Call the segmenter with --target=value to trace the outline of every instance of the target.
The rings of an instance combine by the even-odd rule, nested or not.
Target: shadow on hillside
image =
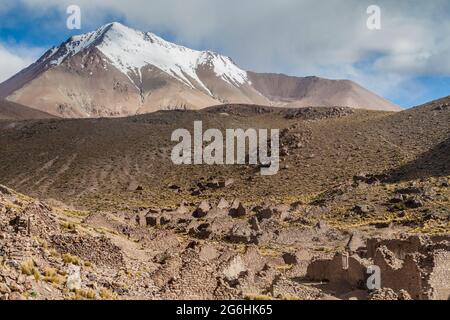
[[[410,180],[431,177],[441,177],[450,175],[450,137],[448,139],[432,148],[432,149],[421,155],[416,159],[398,168],[388,172],[388,182],[395,182],[405,180]]]

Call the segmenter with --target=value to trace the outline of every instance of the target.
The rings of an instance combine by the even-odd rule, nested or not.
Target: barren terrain
[[[0,121],[0,183],[8,187],[0,188],[0,273],[0,297],[12,299],[242,299],[448,299],[450,295],[449,255],[450,207],[450,98],[445,98],[410,110],[397,113],[357,110],[340,107],[290,109],[243,105],[222,105],[198,111],[165,111],[125,118],[104,119]],[[174,166],[170,159],[172,130],[179,128],[192,129],[195,120],[202,120],[205,128],[281,128],[281,171],[275,176],[260,176],[258,166]],[[380,266],[384,286],[379,290],[368,290],[366,268],[374,264]]]

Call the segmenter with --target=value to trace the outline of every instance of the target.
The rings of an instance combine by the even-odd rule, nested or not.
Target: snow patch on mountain
[[[149,32],[142,32],[127,27],[119,23],[113,23],[101,27],[96,31],[73,37],[51,54],[50,66],[60,65],[66,59],[94,45],[106,56],[115,67],[130,78],[130,74],[135,75],[142,80],[141,69],[146,66],[152,65],[192,88],[201,88],[212,96],[211,92],[199,77],[197,71],[200,66],[207,66],[215,73],[217,77],[225,81],[229,84],[238,87],[249,82],[247,72],[237,67],[230,58],[208,51],[196,51],[167,41]]]
[[[208,51],[207,52],[203,52],[198,62],[199,65],[207,65],[213,68],[216,75],[222,79],[230,84],[235,86],[239,86],[249,82],[247,72],[237,67],[230,58]]]
[[[58,48],[54,49],[51,53],[49,58],[53,58],[49,63],[50,66],[56,66],[61,64],[66,58],[71,57],[77,54],[83,50],[89,47],[94,43],[101,38],[102,35],[108,27],[108,24],[100,28],[96,31],[87,33],[82,35],[74,36],[64,43]]]

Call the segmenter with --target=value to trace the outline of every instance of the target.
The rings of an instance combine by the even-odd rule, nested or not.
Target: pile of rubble
[[[407,293],[412,299],[427,299],[448,300],[450,296],[450,236],[425,237],[421,236],[411,236],[404,239],[368,239],[366,245],[358,248],[353,252],[343,252],[335,254],[332,259],[319,259],[312,262],[309,266],[307,272],[307,278],[316,281],[327,281],[331,284],[350,287],[355,290],[359,289],[363,290],[367,289],[368,271],[369,266],[376,266],[380,269],[381,288],[399,292]],[[375,297],[378,293],[372,293]]]
[[[138,224],[143,227],[161,227],[179,232],[186,233],[195,238],[204,240],[208,239],[225,241],[231,243],[254,244],[260,244],[274,237],[279,224],[292,219],[292,206],[256,206],[248,207],[237,199],[233,200],[231,203],[222,198],[220,201],[212,205],[208,201],[204,201],[197,205],[193,210],[188,208],[184,202],[175,210],[151,210],[140,212],[136,215],[135,219]]]
[[[327,219],[335,200],[342,196],[342,192],[327,193],[308,203],[300,201],[287,205],[249,205],[238,200],[210,202],[205,200],[197,204],[183,202],[175,209],[150,209],[141,207],[121,212],[65,213],[4,188],[0,190],[0,299],[234,299],[238,298],[273,299],[390,299],[448,299],[450,295],[450,236],[400,236],[388,227],[383,237],[366,239],[364,233],[342,230]],[[386,201],[386,208],[396,203],[389,197],[400,195],[405,203],[412,197],[426,203],[436,196],[430,188],[412,186],[393,189]],[[368,288],[369,271],[375,266],[380,269],[381,287]],[[374,209],[370,205],[357,205],[349,209],[354,215],[364,217]],[[370,183],[371,178],[366,175],[364,183]]]
[[[325,107],[321,108],[307,107],[305,108],[301,108],[288,110],[285,118],[288,119],[316,120],[324,119],[345,117],[354,113],[353,109],[346,107]]]

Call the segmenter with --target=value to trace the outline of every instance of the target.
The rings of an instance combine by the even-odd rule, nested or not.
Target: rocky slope
[[[49,119],[56,118],[56,116],[51,115],[47,113],[12,102],[4,100],[0,100],[0,120],[19,120],[42,119]]]
[[[353,182],[330,190],[313,200],[287,204],[246,205],[235,199],[181,204],[176,208],[139,208],[111,211],[80,211],[60,205],[56,208],[0,186],[0,298],[13,300],[70,299],[294,299],[308,300],[329,299],[448,299],[450,279],[447,265],[450,261],[449,210],[442,203],[450,198],[449,180],[412,181],[406,184],[386,184],[363,176],[355,178]],[[366,287],[367,267],[374,264],[381,267],[384,286],[376,291]],[[382,207],[391,207],[387,212]]]
[[[375,95],[366,89],[351,81],[347,80],[332,80],[315,77],[295,77],[278,74],[261,74],[250,72],[248,74],[254,88],[260,92],[277,106],[294,107],[325,106],[344,106],[359,109],[395,111],[400,111],[399,107],[378,96]]]
[[[450,135],[450,97],[398,113],[378,112],[337,107],[289,109],[250,105],[221,105],[198,111],[166,111],[120,119],[64,119],[0,122],[0,182],[35,198],[29,197],[5,187],[0,187],[0,299],[374,299],[448,299],[450,295],[450,259],[450,171],[447,146]],[[193,120],[203,120],[205,128],[281,128],[281,171],[275,176],[261,177],[258,166],[175,166],[170,163],[170,136],[174,128],[192,129]],[[375,290],[366,287],[367,267],[376,264],[382,272],[382,288]]]
[[[408,164],[411,169],[410,179],[438,174],[445,175],[449,172],[448,161],[437,162],[445,158],[445,142],[449,136],[450,110],[439,110],[432,104],[395,114],[340,108],[319,108],[285,109],[255,106],[221,106],[199,111],[166,111],[127,118],[113,119],[57,120],[17,123],[3,123],[0,132],[0,154],[3,164],[0,168],[0,178],[3,183],[27,194],[41,198],[52,198],[69,202],[78,206],[97,207],[120,207],[130,202],[144,205],[155,202],[163,206],[170,202],[176,204],[181,196],[188,200],[198,184],[207,181],[211,176],[224,177],[236,180],[230,193],[246,201],[259,201],[266,198],[293,201],[302,194],[319,192],[362,172],[380,173],[397,171]],[[170,139],[172,132],[180,128],[192,129],[195,120],[202,120],[204,128],[215,128],[223,130],[227,128],[278,128],[282,130],[282,141],[280,172],[271,178],[258,175],[260,170],[254,166],[174,166],[169,157],[174,144]],[[128,191],[130,184],[139,184],[143,189],[139,194]],[[179,187],[180,193],[174,192],[167,187],[173,183]],[[420,158],[429,159],[426,167],[420,163]],[[206,195],[221,196],[206,189]],[[426,157],[435,150],[440,156]],[[290,188],[284,187],[288,180]]]
[[[131,29],[118,23],[113,23],[104,26],[93,32],[70,38],[58,47],[50,49],[35,63],[0,85],[0,97],[32,107],[61,117],[108,117],[140,114],[158,110],[178,108],[198,109],[222,103],[247,103],[263,105],[292,106],[333,106],[340,105],[368,109],[398,111],[399,107],[349,81],[334,81],[316,78],[298,78],[279,75],[269,75],[249,73],[241,69],[229,58],[210,51],[197,51],[168,42],[150,32],[146,33]]]

